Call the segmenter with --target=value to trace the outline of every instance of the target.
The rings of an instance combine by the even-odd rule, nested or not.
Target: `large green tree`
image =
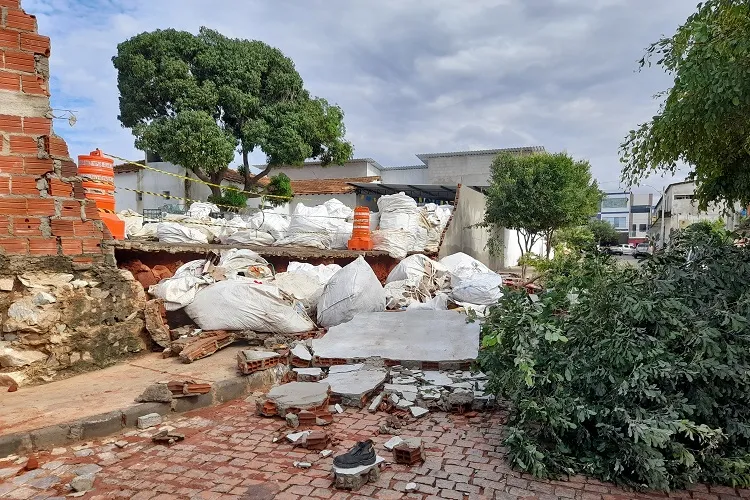
[[[588,223],[588,228],[594,236],[594,240],[599,245],[613,245],[618,243],[618,233],[612,224],[604,220],[593,220]]]
[[[183,165],[203,180],[219,183],[230,163],[225,154],[225,145],[230,143],[241,155],[243,164],[240,170],[245,178],[245,190],[255,190],[259,180],[268,175],[274,165],[301,165],[307,158],[319,158],[325,166],[332,163],[341,164],[352,157],[352,145],[346,141],[342,110],[323,99],[310,96],[293,62],[280,51],[260,41],[229,38],[213,30],[202,27],[197,35],[171,29],[142,33],[120,44],[113,62],[118,72],[118,87],[120,94],[120,120],[123,126],[132,129],[138,147],[159,153],[165,160]],[[267,156],[267,167],[255,176],[250,169],[249,154],[257,149]],[[207,137],[211,137],[212,150],[203,146]],[[205,157],[222,150],[208,162]],[[221,196],[220,189],[214,188],[214,196]]]
[[[659,112],[648,122],[631,131],[621,148],[622,160],[625,164],[622,174],[623,180],[631,184],[656,171],[674,172],[683,162],[692,166],[690,176],[698,183],[697,196],[700,206],[704,208],[711,202],[725,201],[732,206],[735,202],[750,203],[750,4],[745,0],[709,0],[698,5],[698,10],[670,37],[663,38],[650,46],[640,64],[649,67],[653,62],[675,78],[672,87],[657,96],[663,99]]]
[[[497,157],[491,167],[491,184],[488,192],[484,224],[489,227],[514,229],[518,231],[519,244],[523,254],[527,254],[542,237],[547,241],[547,256],[549,256],[554,232],[563,228],[584,224],[598,209],[601,193],[592,177],[589,162],[575,160],[565,153],[540,153],[529,155],[516,155],[505,153]]]

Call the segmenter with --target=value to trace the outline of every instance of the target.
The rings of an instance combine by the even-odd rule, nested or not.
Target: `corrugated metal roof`
[[[417,157],[423,161],[430,158],[442,157],[465,156],[481,155],[507,153],[530,154],[546,151],[543,146],[528,146],[526,147],[507,148],[499,149],[479,150],[455,152],[433,153],[418,154]]]

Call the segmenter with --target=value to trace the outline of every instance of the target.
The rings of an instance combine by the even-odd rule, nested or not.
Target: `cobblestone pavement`
[[[170,447],[152,444],[149,437],[154,431],[132,431],[100,442],[88,443],[39,455],[40,468],[26,472],[22,469],[27,457],[0,460],[0,499],[58,499],[70,494],[69,482],[76,476],[95,475],[94,489],[83,494],[71,494],[93,499],[130,498],[136,500],[159,499],[232,499],[277,500],[311,498],[331,499],[396,498],[432,499],[436,498],[463,499],[497,498],[609,500],[664,498],[668,495],[627,492],[591,479],[573,477],[568,481],[539,481],[511,470],[504,460],[500,440],[504,418],[501,413],[483,414],[473,418],[443,414],[430,414],[402,429],[402,436],[420,436],[425,444],[427,459],[423,464],[412,467],[393,464],[385,467],[378,482],[366,485],[354,493],[334,490],[330,473],[333,457],[323,458],[319,453],[293,447],[282,439],[274,443],[273,439],[289,432],[281,420],[259,418],[253,412],[254,406],[241,400],[218,407],[205,409],[174,418],[169,424],[186,435],[186,440]],[[325,429],[340,441],[330,447],[337,453],[346,450],[358,440],[373,438],[379,454],[389,459],[383,444],[390,436],[376,434],[387,415],[349,409]],[[691,498],[709,500],[727,500],[750,497],[750,491],[698,485],[688,492],[670,493],[669,498]],[[294,468],[294,461],[307,461],[313,464],[309,469]],[[416,492],[404,493],[409,482],[418,484]]]

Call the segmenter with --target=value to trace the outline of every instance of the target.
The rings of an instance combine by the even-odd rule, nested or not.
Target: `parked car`
[[[634,254],[633,254],[635,258],[646,258],[652,256],[651,246],[647,243],[641,243],[636,246]]]
[[[615,245],[607,247],[606,252],[615,255],[633,255],[635,250],[633,246],[628,244],[622,244],[618,245]]]

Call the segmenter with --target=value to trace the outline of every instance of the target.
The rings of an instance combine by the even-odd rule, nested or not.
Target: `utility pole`
[[[664,188],[662,188],[662,192],[661,215],[661,237],[660,235],[661,246],[662,250],[665,246],[665,212],[666,196],[666,192]]]

